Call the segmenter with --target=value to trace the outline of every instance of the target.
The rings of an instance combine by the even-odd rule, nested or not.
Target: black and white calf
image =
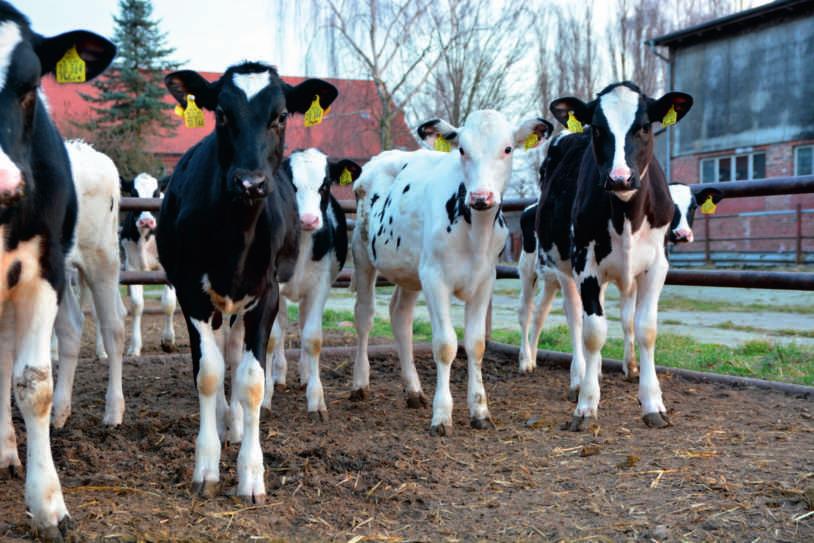
[[[528,372],[536,368],[536,354],[540,335],[546,319],[550,311],[554,297],[561,287],[556,269],[551,268],[538,258],[538,244],[535,226],[538,204],[532,204],[522,212],[520,221],[522,246],[518,267],[521,289],[518,317],[521,327],[521,342],[519,360],[519,372]],[[694,240],[692,226],[695,212],[699,204],[705,200],[707,196],[712,196],[715,203],[719,202],[722,194],[716,189],[705,189],[694,196],[689,186],[677,183],[669,184],[670,194],[674,204],[674,212],[668,235],[668,241],[673,244],[690,243]],[[623,322],[625,352],[624,369],[625,374],[631,376],[638,373],[636,363],[632,316],[628,310],[628,319]],[[564,302],[569,328],[572,333],[572,345],[582,340],[574,334],[574,314],[567,312],[568,306]],[[535,304],[534,297],[539,283],[544,284]],[[625,299],[622,303],[631,303]]]
[[[582,306],[582,340],[585,357],[585,368],[572,368],[580,377],[578,402],[569,428],[575,431],[581,429],[588,420],[597,416],[600,393],[601,349],[606,340],[607,324],[604,308],[604,294],[607,283],[613,281],[627,302],[622,304],[623,322],[629,320],[635,323],[635,334],[641,358],[639,398],[645,423],[653,428],[669,425],[655,368],[655,350],[658,300],[668,269],[664,246],[668,228],[674,215],[674,207],[664,175],[653,153],[652,124],[671,118],[678,122],[692,107],[692,97],[682,92],[669,92],[657,100],[647,97],[631,82],[622,82],[607,86],[594,101],[587,103],[572,97],[556,99],[550,106],[551,112],[565,126],[571,117],[589,126],[590,145],[582,151],[570,220],[557,226],[560,231],[571,229],[569,258]],[[575,177],[567,171],[565,158],[548,181],[553,187],[574,182]],[[563,257],[556,251],[546,251],[547,261]],[[539,218],[545,213],[546,203],[541,193]],[[538,219],[538,237],[542,238],[544,227]]]
[[[157,271],[161,269],[158,257],[155,239],[156,219],[150,211],[129,211],[124,218],[121,233],[121,243],[125,257],[125,269],[129,271]],[[132,356],[141,356],[142,336],[141,324],[144,302],[142,285],[127,285],[131,303],[132,324],[131,341],[126,354]],[[166,352],[175,351],[175,337],[173,318],[176,306],[175,288],[167,284],[163,289],[161,299],[161,306],[164,317],[164,325],[161,338],[161,347]],[[164,195],[160,189],[158,180],[147,173],[141,173],[130,182],[122,180],[121,185],[122,194],[126,194],[141,198],[160,198]]]
[[[216,129],[181,157],[166,191],[156,229],[159,260],[176,292],[188,326],[194,373],[200,401],[200,428],[196,443],[193,491],[210,497],[219,486],[219,466],[225,402],[218,401],[224,378],[224,354],[218,345],[215,332],[226,326],[226,360],[232,364],[232,389],[230,441],[242,441],[237,460],[237,495],[258,503],[265,498],[264,468],[259,431],[259,415],[264,396],[264,370],[268,337],[279,308],[279,282],[289,281],[295,266],[299,244],[294,186],[281,168],[286,124],[289,113],[304,113],[317,95],[323,107],[328,107],[338,95],[335,86],[313,78],[293,87],[283,82],[274,68],[262,63],[244,63],[229,68],[219,80],[210,83],[193,70],[170,73],[164,80],[170,92],[183,107],[192,94],[199,106],[216,113]]]
[[[308,413],[325,420],[327,409],[319,373],[319,357],[322,345],[322,317],[331,286],[346,260],[348,246],[347,225],[344,211],[330,192],[331,185],[338,182],[345,169],[354,181],[361,172],[361,167],[349,160],[331,161],[316,148],[294,152],[283,164],[282,168],[293,183],[299,215],[300,235],[299,255],[291,278],[280,286],[280,310],[273,327],[269,348],[273,353],[272,364],[267,364],[266,397],[264,407],[271,409],[271,395],[275,384],[285,385],[287,368],[284,340],[287,321],[286,300],[299,303],[299,321],[301,336],[299,367],[300,384],[306,387]]]
[[[70,316],[57,304],[66,284],[65,259],[72,246],[77,215],[77,201],[68,155],[63,141],[38,93],[41,76],[55,71],[56,64],[73,46],[86,65],[86,76],[91,79],[105,69],[115,56],[115,47],[105,39],[89,32],[75,31],[47,38],[32,31],[26,18],[7,2],[0,2],[0,468],[15,472],[20,466],[11,419],[10,398],[12,390],[27,431],[25,501],[35,529],[44,540],[61,540],[69,525],[69,517],[50,449],[49,426],[53,394],[50,343],[53,327]]]
[[[452,152],[420,151],[413,152],[389,151],[371,159],[354,185],[357,201],[357,222],[352,239],[355,284],[357,291],[355,314],[358,341],[353,377],[353,398],[365,398],[369,385],[368,337],[374,314],[373,289],[378,272],[397,285],[390,304],[391,323],[398,350],[408,406],[417,407],[427,403],[413,361],[412,342],[413,311],[419,292],[423,291],[430,312],[433,334],[433,353],[437,368],[437,382],[433,405],[431,432],[442,435],[452,432],[452,398],[449,387],[450,369],[457,352],[457,337],[449,314],[452,295],[466,302],[464,344],[468,361],[468,405],[472,427],[486,428],[491,422],[480,370],[485,347],[486,314],[496,274],[495,266],[508,234],[500,209],[502,194],[510,178],[513,152],[527,142],[536,147],[550,135],[553,125],[537,117],[514,127],[498,111],[486,110],[473,112],[460,129],[437,119],[420,125],[418,135],[431,148],[436,138],[443,137],[453,148]]]

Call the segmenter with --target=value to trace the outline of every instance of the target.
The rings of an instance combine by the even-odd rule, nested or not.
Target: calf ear
[[[575,118],[584,125],[591,123],[596,103],[593,101],[587,104],[579,99],[574,97],[562,97],[551,102],[549,109],[554,116],[563,126],[568,127],[569,113],[573,112]]]
[[[344,159],[337,161],[329,161],[328,166],[329,172],[329,176],[332,182],[339,183],[341,175],[346,168],[349,172],[353,181],[354,181],[361,175],[362,169],[357,163],[348,159]]]
[[[91,80],[105,70],[113,60],[116,54],[116,46],[105,38],[89,31],[80,30],[65,33],[49,38],[38,36],[35,42],[35,50],[40,60],[42,73],[55,73],[57,63],[74,46],[79,56],[85,63],[85,74],[86,80]]]
[[[517,128],[514,133],[514,142],[515,148],[531,149],[541,145],[544,141],[548,139],[553,131],[553,125],[549,122],[541,118],[533,118],[523,121]],[[536,138],[530,137],[536,134]]]
[[[295,112],[303,114],[308,110],[315,97],[319,95],[320,101],[320,105],[323,109],[327,109],[338,96],[338,91],[335,86],[325,81],[318,79],[309,79],[295,86],[285,85],[284,90],[286,98],[286,106],[289,112]]]
[[[711,196],[714,204],[718,204],[723,198],[723,194],[719,189],[711,188],[704,188],[694,193],[695,200],[698,205],[701,205]]]
[[[126,196],[133,196],[135,189],[133,180],[127,180],[120,176],[120,191],[121,195]]]
[[[197,72],[189,70],[183,70],[168,74],[164,79],[165,85],[170,93],[182,107],[187,108],[187,96],[192,94],[195,98],[195,103],[201,107],[214,111],[217,106],[217,99],[219,91],[219,87],[217,83],[210,83]]]
[[[449,143],[451,147],[458,147],[458,128],[455,127],[440,119],[432,119],[420,125],[417,129],[418,136],[422,144],[429,149],[436,149],[436,142],[440,136]]]
[[[693,99],[691,95],[681,92],[669,92],[657,100],[650,100],[647,106],[648,116],[651,122],[660,122],[668,126],[681,120],[691,108],[693,104]],[[666,122],[664,122],[666,116],[672,107],[676,114],[675,119],[670,119]]]

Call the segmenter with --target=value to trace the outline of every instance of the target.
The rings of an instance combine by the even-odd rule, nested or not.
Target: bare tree
[[[314,13],[324,13],[323,25],[331,36],[327,41],[328,54],[339,62],[352,61],[359,72],[374,82],[380,109],[375,113],[378,118],[380,143],[383,150],[393,148],[393,122],[399,113],[405,109],[424,85],[441,59],[440,53],[447,45],[446,38],[434,33],[430,9],[432,5],[432,0],[328,0],[324,1],[314,0]]]
[[[606,31],[610,57],[611,68],[614,80],[633,80],[647,93],[654,93],[662,87],[664,79],[664,66],[661,60],[646,49],[644,42],[651,37],[663,34],[667,31],[667,16],[662,2],[658,0],[639,0],[635,2],[628,0],[615,0],[612,17],[608,24]]]

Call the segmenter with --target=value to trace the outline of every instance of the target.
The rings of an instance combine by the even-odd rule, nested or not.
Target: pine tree
[[[158,176],[163,168],[159,158],[149,153],[146,146],[149,138],[174,136],[178,122],[165,111],[174,107],[163,101],[166,92],[163,82],[164,71],[176,69],[178,64],[168,59],[175,51],[166,44],[167,36],[159,29],[159,21],[152,18],[153,9],[151,0],[119,0],[119,15],[114,17],[115,27],[113,41],[119,49],[111,69],[92,83],[99,93],[95,96],[83,94],[84,99],[93,104],[94,118],[78,125],[97,149],[109,155],[115,162],[123,176],[130,177],[145,171]]]

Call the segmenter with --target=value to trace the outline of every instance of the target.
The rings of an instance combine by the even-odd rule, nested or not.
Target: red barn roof
[[[362,163],[381,151],[378,134],[377,114],[379,110],[379,102],[373,82],[368,80],[336,79],[325,79],[339,88],[339,97],[332,105],[322,124],[309,128],[304,128],[302,116],[295,116],[288,124],[286,132],[286,152],[301,148],[315,147],[332,157],[349,158]],[[81,97],[80,93],[95,95],[99,92],[90,84],[59,84],[51,77],[45,77],[41,84],[49,103],[52,117],[65,137],[78,137],[84,135],[73,123],[84,122],[94,114],[91,105]],[[193,129],[184,127],[180,118],[175,115],[172,109],[167,109],[167,115],[172,117],[178,124],[176,136],[167,138],[157,137],[148,142],[148,150],[161,156],[168,166],[173,166],[183,153],[214,129],[214,114],[205,110],[205,127]],[[393,122],[393,141],[396,148],[415,149],[416,145],[401,112]],[[211,81],[219,78],[221,74],[213,72],[201,72],[202,76]],[[284,76],[283,80],[290,84],[297,84],[306,78]],[[169,104],[175,103],[168,92],[164,100]]]

